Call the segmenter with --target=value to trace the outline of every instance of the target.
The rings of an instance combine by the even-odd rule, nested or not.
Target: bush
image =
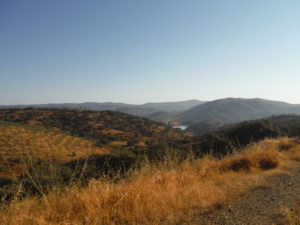
[[[200,157],[205,154],[213,154],[214,156],[221,157],[230,153],[233,151],[233,147],[231,143],[226,137],[221,134],[213,133],[215,134],[210,134],[204,135],[200,141],[200,145],[194,145],[193,148],[193,152],[197,155],[195,156]]]
[[[66,167],[75,172],[74,174],[76,179],[80,182],[85,183],[91,178],[108,177],[112,178],[124,176],[130,169],[137,166],[138,162],[137,156],[133,154],[125,153],[126,154],[119,153],[121,154],[113,154],[95,155],[91,155],[89,158],[85,159],[76,160],[65,164]]]
[[[258,120],[256,121],[248,121],[244,122],[237,126],[231,129],[227,132],[227,136],[230,141],[236,146],[234,147],[243,147],[248,144],[252,142],[256,142],[258,141],[266,138],[277,137],[280,135],[280,131],[270,122],[266,120]]]
[[[127,146],[131,147],[136,145],[140,142],[137,140],[130,140],[128,141],[127,142]]]
[[[273,169],[277,167],[279,163],[278,161],[269,157],[265,157],[267,158],[264,158],[259,161],[259,165],[260,169],[264,170],[268,170]]]
[[[246,172],[250,171],[251,165],[251,164],[250,160],[249,160],[245,158],[240,158],[242,159],[233,160],[230,164],[227,169],[232,170],[236,172],[238,172],[242,171]]]

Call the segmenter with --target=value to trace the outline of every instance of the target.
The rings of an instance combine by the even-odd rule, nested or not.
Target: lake
[[[175,125],[171,127],[175,128],[180,129],[183,130],[184,130],[189,126],[185,125]]]

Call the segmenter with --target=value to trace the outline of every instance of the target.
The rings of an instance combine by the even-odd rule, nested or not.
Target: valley
[[[160,123],[169,124],[174,127],[179,126],[175,124],[179,124],[185,126],[192,126],[191,130],[199,124],[198,127],[201,126],[201,134],[213,131],[223,126],[249,120],[259,119],[269,117],[273,115],[300,115],[300,105],[296,104],[291,104],[284,102],[274,101],[263,99],[258,99],[227,98],[210,101],[191,100],[176,102],[148,103],[139,105],[135,105],[123,103],[114,103],[110,102],[102,103],[91,102],[74,104],[76,103],[54,104],[30,105],[22,105],[0,106],[0,109],[11,108],[17,108],[21,109],[28,108],[61,109],[89,110],[96,111],[113,111],[146,118]]]
[[[198,221],[212,220],[210,216],[229,204],[239,204],[240,197],[263,184],[268,177],[288,171],[298,165],[299,153],[300,115],[279,115],[266,118],[226,124],[214,121],[203,121],[186,126],[179,121],[171,121],[168,125],[145,118],[114,111],[95,111],[79,109],[41,108],[18,108],[16,109],[0,109],[0,217],[4,225],[13,224],[38,224],[41,220],[46,225],[61,223],[83,224],[84,218],[89,218],[87,224],[96,225],[100,219],[102,224],[173,224],[182,221],[192,224],[202,224]],[[44,213],[49,210],[53,213],[50,218]],[[215,217],[218,224],[223,218]],[[285,206],[292,208],[292,201]],[[291,220],[283,215],[282,220]],[[79,206],[77,213],[72,210]],[[293,221],[297,221],[298,217],[293,216]],[[64,205],[64,210],[58,205]],[[34,215],[30,212],[39,212]],[[258,217],[259,222],[264,220]],[[293,192],[295,186],[289,191]],[[15,216],[17,210],[19,217]],[[87,207],[92,202],[93,206]]]
[[[300,41],[300,0],[261,0],[251,1],[227,0],[207,1],[203,0],[177,1],[150,0],[82,1],[66,0],[60,1],[15,0],[0,1],[0,225],[300,225]]]

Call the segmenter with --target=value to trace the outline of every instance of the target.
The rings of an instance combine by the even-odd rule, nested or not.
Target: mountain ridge
[[[246,120],[258,119],[274,115],[287,114],[300,114],[300,104],[292,104],[284,102],[278,101],[273,101],[264,99],[256,98],[251,99],[237,98],[226,98],[224,99],[220,99],[203,103],[203,104],[193,107],[178,115],[176,119],[183,123],[191,123],[203,121],[216,121],[224,123],[231,123],[240,122]]]
[[[192,99],[192,100],[173,102],[150,102],[142,104],[132,104],[112,102],[104,102],[100,103],[96,102],[70,103],[59,103],[19,105],[0,105],[0,109],[19,108],[26,108],[30,107],[35,108],[61,108],[100,111],[115,111],[142,117],[165,123],[172,121],[176,121],[185,124],[191,124],[204,121],[214,121],[224,123],[234,123],[246,120],[258,119],[274,115],[287,114],[300,114],[300,104],[293,104],[281,101],[276,101],[259,98],[231,98],[218,99],[211,101],[203,101]]]
[[[121,112],[136,116],[144,117],[152,119],[152,114],[160,112],[165,112],[161,118],[156,114],[156,120],[163,122],[172,119],[174,114],[180,113],[190,108],[199,104],[203,103],[203,101],[193,99],[193,100],[182,101],[174,102],[150,102],[138,105],[139,104],[132,104],[113,102],[94,102],[72,103],[57,103],[39,104],[17,105],[0,105],[0,109],[23,108],[33,107],[34,108],[58,108],[79,109],[99,111],[108,111],[106,110]]]

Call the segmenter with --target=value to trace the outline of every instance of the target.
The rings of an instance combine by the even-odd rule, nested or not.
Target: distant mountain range
[[[243,121],[248,120],[258,119],[274,115],[287,114],[300,114],[300,105],[296,104],[291,104],[283,102],[266,100],[257,98],[253,99],[231,98],[227,98],[208,102],[202,104],[191,108],[180,114],[175,119],[183,123],[187,123],[189,124],[202,121],[215,121],[223,123],[234,123]]]
[[[122,112],[133,115],[138,116],[149,118],[157,121],[164,122],[168,121],[174,118],[174,116],[187,110],[195,106],[203,103],[202,101],[196,100],[187,100],[189,101],[168,102],[156,103],[152,103],[152,102],[139,105],[120,103],[106,102],[102,103],[92,102],[78,103],[46,104],[41,104],[19,105],[0,106],[0,109],[17,108],[26,108],[30,107],[37,108],[57,108],[78,109],[100,111],[108,111],[106,110]]]
[[[25,108],[29,107],[38,108],[57,108],[80,109],[87,110],[104,111],[108,110],[121,112],[137,116],[145,117],[160,122],[177,121],[184,124],[193,124],[205,121],[214,121],[218,123],[225,124],[240,122],[246,120],[258,119],[274,115],[287,114],[300,114],[300,104],[291,104],[284,102],[266,100],[257,98],[253,99],[231,98],[226,98],[217,100],[205,102],[197,100],[192,100],[175,102],[147,103],[139,105],[107,102],[103,103],[92,102],[78,103],[50,104],[22,105],[0,106],[0,108]],[[217,124],[209,122],[205,124],[202,123],[201,126],[214,126]]]

